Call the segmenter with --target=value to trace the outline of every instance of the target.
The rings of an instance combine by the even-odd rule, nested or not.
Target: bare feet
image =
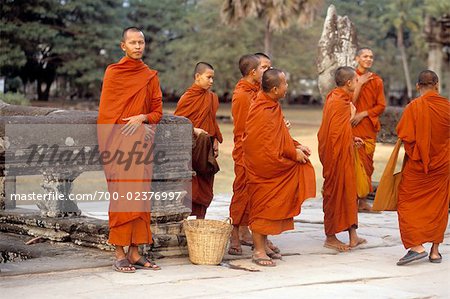
[[[367,242],[367,240],[359,237],[355,238],[357,239],[351,240],[350,245],[351,248],[354,248],[362,244],[368,243]]]
[[[366,199],[359,199],[358,202],[358,212],[367,213],[381,213],[377,211],[373,211],[371,206],[367,201]]]
[[[324,244],[324,247],[331,249],[333,249],[340,252],[345,252],[350,250],[350,246],[342,242],[335,237],[337,236],[327,236],[326,240]]]
[[[433,244],[430,251],[429,257],[434,260],[441,259],[442,257],[442,255],[440,254],[438,249],[439,245],[440,244]]]

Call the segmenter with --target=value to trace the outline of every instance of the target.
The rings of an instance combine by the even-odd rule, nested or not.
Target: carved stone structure
[[[356,30],[353,24],[347,16],[344,17],[337,15],[334,5],[330,5],[328,9],[326,18],[324,24],[322,35],[319,41],[317,64],[319,76],[318,81],[319,90],[323,100],[325,99],[327,94],[335,87],[334,80],[334,71],[340,66],[355,66],[354,58],[356,54],[357,46]]]
[[[450,78],[450,14],[445,14],[437,19],[427,15],[425,18],[425,22],[424,31],[425,39],[428,45],[428,68],[436,72],[440,79],[440,86],[445,88],[441,93],[450,98],[450,87],[449,82]],[[447,85],[443,86],[443,82],[447,82]]]
[[[38,236],[57,241],[70,241],[77,244],[105,249],[112,249],[107,243],[108,229],[107,221],[83,217],[75,201],[69,200],[68,196],[71,192],[73,182],[82,172],[103,170],[101,163],[85,163],[88,156],[98,156],[96,122],[97,112],[75,111],[8,105],[0,101],[0,211],[0,231],[5,231]],[[152,200],[151,227],[154,239],[151,252],[165,256],[186,254],[186,242],[181,223],[190,213],[190,209],[183,204],[183,199],[189,187],[192,174],[190,163],[192,146],[190,122],[186,118],[164,115],[156,131],[154,145],[154,153],[161,151],[165,153],[166,163],[153,165],[152,192],[180,192],[181,196],[174,200]],[[15,180],[17,176],[41,174],[43,178],[42,186],[48,195],[60,194],[64,200],[38,200],[40,215],[15,208],[15,201],[5,199],[5,195],[15,193]],[[42,155],[42,148],[33,155],[30,145],[45,144],[49,139],[51,144],[57,146],[60,153],[74,157],[77,163],[65,163],[64,159],[52,159],[51,155]],[[39,126],[46,130],[38,134]]]

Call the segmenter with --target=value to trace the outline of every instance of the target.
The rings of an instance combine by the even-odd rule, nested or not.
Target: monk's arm
[[[380,79],[380,81],[377,85],[377,95],[375,104],[372,108],[367,111],[369,117],[377,117],[383,113],[385,109],[386,105],[386,102],[384,92],[384,87],[382,82]]]
[[[151,81],[149,86],[150,92],[152,98],[150,100],[150,113],[146,115],[146,116],[148,123],[152,124],[156,124],[161,120],[162,116],[162,94],[159,81],[158,76],[155,76]]]
[[[352,102],[355,103],[357,102],[360,93],[363,85],[367,82],[373,78],[371,72],[368,72],[358,77],[358,80],[354,91],[352,97]]]

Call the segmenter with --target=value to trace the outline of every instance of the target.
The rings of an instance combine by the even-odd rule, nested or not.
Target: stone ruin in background
[[[334,5],[330,5],[328,9],[326,18],[324,23],[323,30],[318,46],[318,56],[317,61],[318,75],[318,86],[323,102],[328,94],[335,86],[334,79],[334,73],[337,68],[341,66],[347,66],[356,67],[354,59],[357,51],[357,39],[355,27],[347,16],[338,16]]]
[[[86,163],[63,165],[59,163],[37,163],[30,161],[27,144],[34,143],[40,144],[40,139],[45,140],[49,136],[66,152],[78,153],[84,150],[87,154],[97,146],[97,133],[96,126],[97,112],[87,111],[70,111],[51,108],[44,108],[9,105],[0,101],[0,232],[6,232],[32,236],[55,241],[70,242],[80,245],[109,250],[113,248],[107,243],[108,235],[108,221],[83,216],[75,201],[67,200],[62,201],[48,200],[38,201],[39,211],[16,208],[16,202],[4,197],[16,193],[16,177],[30,175],[38,175],[42,177],[41,185],[44,194],[59,193],[67,199],[72,190],[73,183],[82,172],[89,171],[103,171],[103,166],[98,163]],[[192,172],[190,165],[192,146],[191,124],[186,118],[169,115],[164,115],[157,128],[154,143],[158,149],[164,151],[169,162],[161,165],[153,164],[152,191],[179,191],[184,195],[174,200],[152,200],[151,225],[154,242],[151,246],[151,254],[159,256],[187,255],[186,241],[182,225],[183,220],[189,216],[191,211],[185,205],[183,200],[191,184]],[[38,125],[48,129],[36,135]],[[15,129],[7,134],[8,128]],[[40,159],[37,155],[34,159]]]

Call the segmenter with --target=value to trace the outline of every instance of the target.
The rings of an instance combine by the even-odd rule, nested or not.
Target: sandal
[[[128,259],[124,258],[125,259],[117,260],[115,261],[112,267],[115,271],[123,273],[135,273],[136,271],[135,267],[129,263]]]
[[[282,260],[282,255],[278,253],[274,252],[270,252],[272,253],[266,253],[268,257],[269,256],[272,259],[277,259]]]
[[[161,268],[150,260],[148,258],[141,256],[138,261],[135,262],[131,265],[133,266],[137,269],[152,270],[161,270]],[[149,266],[145,266],[148,262]]]
[[[242,255],[242,248],[240,247],[232,247],[230,246],[228,250],[228,254],[233,255]]]
[[[442,255],[439,253],[438,252],[439,256],[438,258],[432,258],[430,253],[429,257],[429,261],[432,263],[441,263],[442,261]]]
[[[270,258],[256,258],[252,257],[252,262],[259,266],[268,267],[275,267],[276,265],[276,263]],[[271,262],[269,263],[262,263],[264,262]]]

